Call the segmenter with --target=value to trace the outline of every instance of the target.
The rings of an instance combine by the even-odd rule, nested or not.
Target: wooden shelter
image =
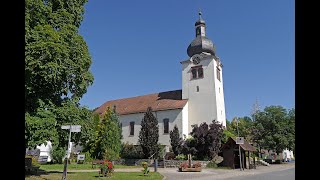
[[[223,166],[225,166],[229,167],[233,169],[240,168],[240,161],[239,150],[239,146],[240,145],[236,144],[236,139],[230,137],[227,141],[221,148],[221,149],[223,156],[223,163],[222,161]],[[242,167],[246,169],[251,169],[256,167],[255,160],[255,158],[253,158],[253,163],[250,162],[250,153],[255,152],[257,151],[256,147],[255,147],[251,145],[245,140],[244,139],[244,144],[240,144],[241,157]],[[248,157],[248,161],[247,159]]]

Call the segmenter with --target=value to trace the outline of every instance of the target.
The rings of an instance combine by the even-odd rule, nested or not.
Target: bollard
[[[155,159],[154,164],[154,172],[157,172],[158,163],[158,159]]]

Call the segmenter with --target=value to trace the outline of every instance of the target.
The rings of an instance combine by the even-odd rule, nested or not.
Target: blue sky
[[[228,121],[235,117],[249,116],[256,98],[262,110],[265,106],[280,105],[288,109],[295,108],[295,41],[294,0],[288,0],[192,0],[165,0],[159,1],[145,0],[129,1],[119,0],[115,1],[91,0],[85,6],[84,19],[80,28],[80,33],[87,43],[92,59],[91,71],[95,79],[93,85],[89,87],[87,92],[80,101],[81,105],[94,109],[109,100],[124,98],[160,92],[181,89],[181,68],[180,61],[188,59],[187,50],[188,46],[195,36],[194,24],[198,17],[199,7],[207,24],[206,36],[212,40],[216,47],[216,52],[223,64],[223,73],[226,115]]]

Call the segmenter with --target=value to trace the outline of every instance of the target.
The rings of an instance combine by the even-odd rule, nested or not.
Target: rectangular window
[[[169,118],[168,120],[167,118],[163,120],[164,126],[164,134],[170,133],[169,132]]]
[[[197,77],[197,69],[194,68],[191,70],[192,74],[192,79],[196,79]]]
[[[194,66],[196,67],[192,67],[191,70],[192,75],[191,79],[196,79],[205,77],[204,76],[204,75],[202,66]]]
[[[133,136],[134,134],[134,126],[135,122],[130,122],[130,135]]]
[[[217,72],[216,70],[217,75],[217,79],[220,81],[221,81],[220,74],[220,70],[217,66]]]
[[[203,78],[203,68],[201,67],[202,68],[198,68],[198,78]]]

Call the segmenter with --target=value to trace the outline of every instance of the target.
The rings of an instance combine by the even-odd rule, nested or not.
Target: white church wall
[[[144,113],[138,113],[136,114],[120,115],[119,119],[122,124],[122,135],[123,137],[122,142],[126,143],[127,142],[131,144],[137,145],[138,143],[139,136],[139,132],[141,128],[141,122],[144,116]],[[179,131],[183,130],[182,129],[182,109],[173,109],[175,110],[156,111],[154,114],[158,120],[159,126],[159,143],[165,145],[170,145],[170,137],[169,133],[164,134],[164,128],[163,119],[168,118],[169,120],[169,132],[172,130],[175,124],[178,126]],[[132,137],[130,134],[130,122],[133,122],[131,121],[135,122],[134,129],[134,134]]]
[[[189,128],[188,113],[188,101],[184,107],[183,106],[182,113],[182,129],[179,129],[180,134],[181,132],[181,136],[182,138],[186,138],[188,137],[190,132],[189,133],[189,129],[188,126]]]
[[[215,119],[224,125],[222,126],[226,126],[226,118],[225,109],[224,96],[223,79],[223,69],[220,67],[219,66],[220,72],[220,80],[217,79],[217,70],[216,70],[218,65],[217,61],[214,60],[213,62],[214,66],[214,74],[215,82],[214,80],[215,86],[216,97],[217,111],[217,119]]]
[[[212,56],[206,59],[202,59],[198,65],[194,65],[191,61],[185,61],[181,63],[183,68],[182,73],[182,99],[188,99],[188,122],[189,129],[191,132],[191,125],[196,124],[200,125],[201,123],[205,122],[209,124],[215,119],[224,125],[225,125],[225,121],[224,102],[220,97],[218,104],[218,109],[217,104],[216,96],[220,87],[220,92],[223,92],[222,84],[219,84],[215,81],[219,81],[216,78],[216,66],[215,61]],[[202,65],[204,74],[204,78],[195,79],[191,80],[191,67],[201,65]],[[221,110],[223,111],[221,116],[217,116],[217,110]],[[197,85],[199,88],[199,92],[197,92]],[[221,95],[223,98],[223,93]],[[219,87],[216,87],[217,84]]]

